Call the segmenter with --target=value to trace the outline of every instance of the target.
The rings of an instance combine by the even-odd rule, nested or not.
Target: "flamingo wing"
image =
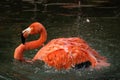
[[[35,60],[37,59],[42,60],[47,64],[50,66],[52,66],[58,69],[67,69],[71,67],[84,62],[89,61],[91,62],[93,67],[96,65],[97,61],[94,55],[97,55],[97,53],[93,53],[94,51],[89,47],[85,41],[79,38],[57,38],[59,39],[54,39],[51,41],[39,51],[38,52],[35,56],[34,59]]]

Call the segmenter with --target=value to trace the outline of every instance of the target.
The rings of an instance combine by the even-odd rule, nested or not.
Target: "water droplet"
[[[86,22],[90,22],[90,21],[87,17]]]

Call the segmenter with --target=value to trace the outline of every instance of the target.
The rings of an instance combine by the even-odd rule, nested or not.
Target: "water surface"
[[[119,33],[120,28],[119,26],[120,18],[118,17],[85,17],[76,15],[70,16],[59,15],[43,13],[37,13],[36,19],[34,19],[34,14],[29,12],[15,13],[11,13],[7,12],[3,14],[1,12],[0,31],[0,80],[116,80],[120,79],[120,66],[120,58],[119,60],[120,54],[119,55],[120,49],[120,31]],[[100,70],[92,70],[88,69],[84,70],[66,70],[58,71],[52,68],[47,67],[44,63],[40,62],[34,64],[30,64],[18,62],[14,61],[13,57],[14,51],[15,48],[21,43],[20,36],[21,31],[30,25],[30,23],[35,22],[33,21],[38,21],[42,23],[45,27],[47,29],[48,35],[48,39],[46,43],[50,41],[52,39],[62,37],[80,37],[87,41],[90,46],[92,47],[102,55],[107,57],[109,62],[111,63],[111,66],[107,68],[104,68]],[[36,50],[26,51],[25,53],[25,57],[28,58],[32,58],[38,50],[39,49],[34,49]],[[37,39],[38,36],[30,36],[28,41],[30,40]],[[91,22],[86,21],[88,18]]]

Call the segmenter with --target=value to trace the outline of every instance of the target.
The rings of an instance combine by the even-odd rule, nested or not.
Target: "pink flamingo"
[[[28,42],[21,44],[15,49],[14,55],[14,59],[21,61],[26,61],[26,62],[28,61],[24,59],[23,54],[24,51],[39,48],[37,47],[44,46],[36,53],[36,54],[31,61],[41,60],[45,62],[48,65],[53,67],[57,69],[68,69],[78,64],[88,61],[90,62],[92,67],[94,68],[99,67],[105,67],[110,65],[111,64],[107,63],[106,58],[97,53],[94,49],[93,49],[82,39],[78,37],[66,38],[60,38],[51,40],[49,43],[43,46],[44,42],[46,41],[47,37],[47,33],[45,28],[42,24],[38,22],[34,22],[26,29],[22,31],[23,38],[26,38],[30,35],[40,34],[40,38],[39,39]]]

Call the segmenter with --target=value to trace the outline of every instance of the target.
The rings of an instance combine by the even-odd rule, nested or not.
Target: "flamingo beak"
[[[23,33],[21,33],[21,41],[23,45],[25,42],[25,36],[24,38]]]
[[[21,38],[22,44],[26,43],[25,42],[25,40],[29,35],[31,31],[31,28],[29,27],[27,28],[26,29],[22,31]]]

